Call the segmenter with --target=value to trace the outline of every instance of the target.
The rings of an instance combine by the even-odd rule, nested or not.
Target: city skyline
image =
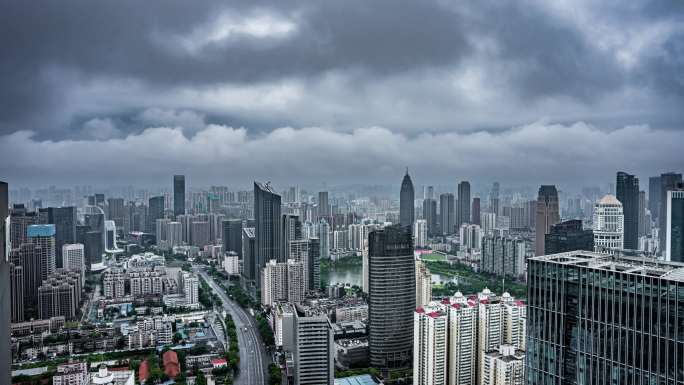
[[[408,385],[684,384],[684,0],[589,1],[302,0],[104,1],[73,0],[69,2],[5,2],[0,17],[0,281],[0,384],[109,385]]]

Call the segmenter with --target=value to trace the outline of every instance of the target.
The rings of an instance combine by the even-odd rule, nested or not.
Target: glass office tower
[[[627,257],[617,257],[582,251],[529,258],[528,264],[528,301],[526,374],[528,385],[547,384],[617,385],[642,384],[684,384],[684,264]]]

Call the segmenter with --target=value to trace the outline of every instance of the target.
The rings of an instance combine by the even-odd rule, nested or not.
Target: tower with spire
[[[408,172],[408,166],[402,181],[400,193],[400,210],[399,221],[401,226],[412,228],[415,218],[414,205],[415,193],[413,184]]]

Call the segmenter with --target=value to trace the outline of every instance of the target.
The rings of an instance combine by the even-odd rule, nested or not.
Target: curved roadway
[[[242,384],[247,385],[266,384],[267,367],[270,360],[269,356],[267,355],[259,334],[255,319],[236,303],[228,297],[224,291],[214,282],[213,278],[198,266],[193,266],[193,270],[205,280],[216,294],[220,297],[223,302],[223,307],[227,313],[231,314],[237,330],[240,359],[240,370],[235,380],[234,384],[238,385]]]

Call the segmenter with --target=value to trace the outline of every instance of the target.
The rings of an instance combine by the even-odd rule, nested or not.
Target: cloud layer
[[[39,7],[10,1],[0,14],[0,150],[0,176],[21,183],[37,184],[42,179],[83,181],[104,176],[112,183],[141,182],[182,171],[208,181],[217,175],[239,178],[293,179],[301,182],[375,180],[408,166],[418,168],[428,180],[465,177],[509,181],[563,180],[592,181],[611,178],[616,168],[646,174],[681,168],[684,157],[671,146],[682,141],[684,110],[684,4],[680,1],[544,1],[540,0],[455,2],[441,0],[411,1],[325,1],[269,0],[193,3],[179,0],[98,2],[79,0],[68,3],[48,2]]]
[[[649,165],[658,164],[668,169],[681,168],[681,144],[684,137],[678,130],[654,130],[647,126],[629,126],[612,131],[603,131],[584,123],[570,125],[552,124],[541,121],[498,133],[427,133],[411,137],[379,127],[359,128],[346,133],[318,127],[297,129],[286,127],[251,137],[246,129],[215,125],[207,125],[188,138],[179,127],[156,127],[122,138],[81,140],[41,141],[35,139],[35,133],[22,131],[0,137],[0,154],[16,163],[12,174],[28,175],[50,183],[77,183],[85,179],[104,184],[135,177],[147,184],[166,183],[172,172],[188,173],[197,184],[243,182],[251,179],[270,180],[280,183],[304,183],[312,181],[343,183],[393,183],[407,165],[419,183],[444,182],[464,178],[484,182],[483,177],[519,184],[544,182],[564,184],[597,182],[596,176],[611,178],[616,169],[634,170],[646,174],[656,172]]]

